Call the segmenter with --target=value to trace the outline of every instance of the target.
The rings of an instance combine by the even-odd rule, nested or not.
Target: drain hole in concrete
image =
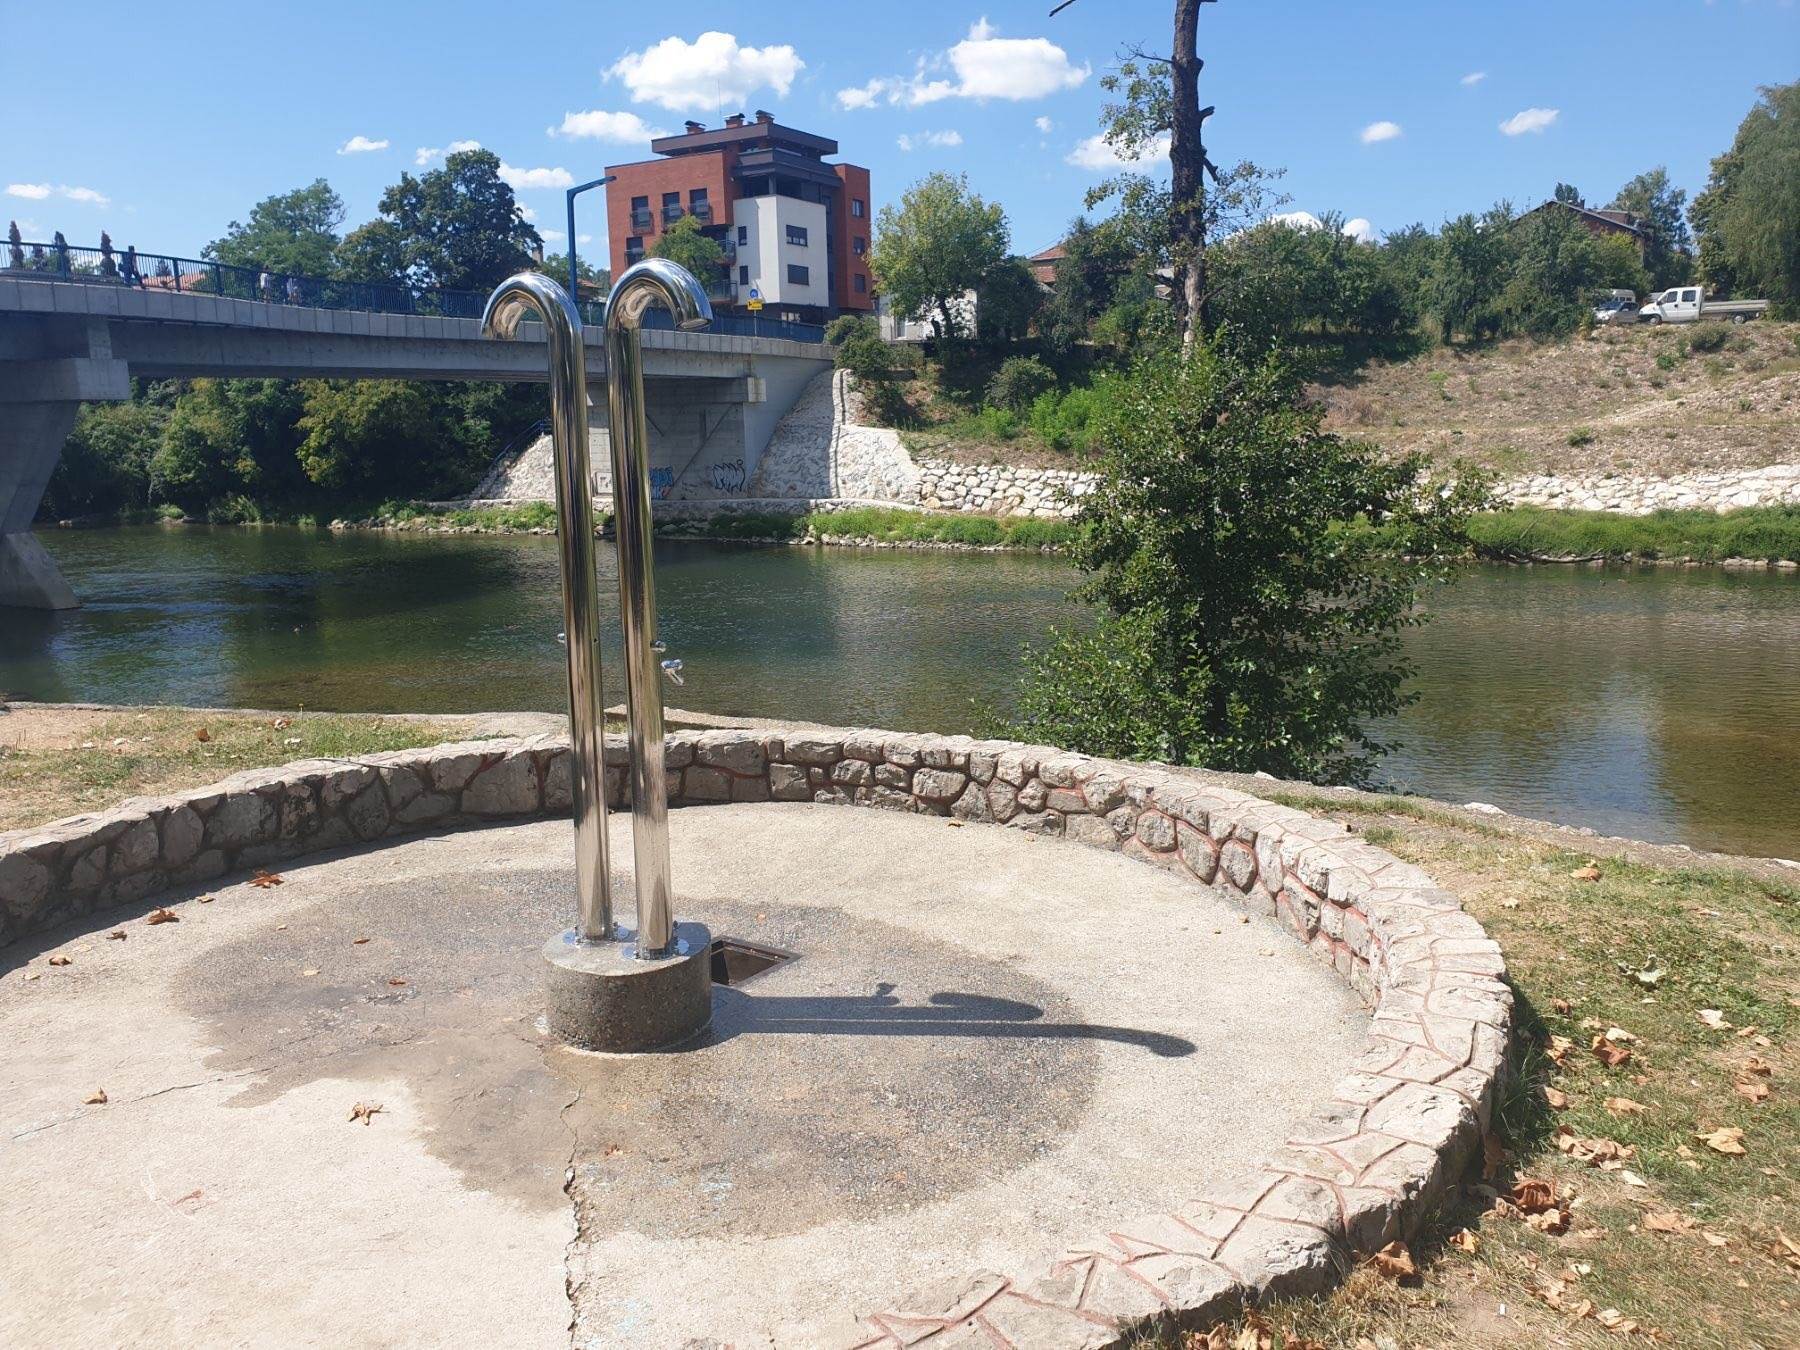
[[[710,948],[711,979],[713,983],[728,986],[740,985],[778,965],[794,959],[795,953],[730,937],[720,937],[713,941]]]

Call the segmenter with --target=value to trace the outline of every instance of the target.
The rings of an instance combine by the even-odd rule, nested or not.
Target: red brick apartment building
[[[660,158],[608,167],[607,215],[613,275],[647,255],[661,232],[687,214],[724,247],[726,260],[717,277],[702,278],[715,302],[742,309],[755,289],[770,317],[820,323],[842,312],[873,312],[875,297],[868,261],[871,221],[868,169],[823,159],[838,152],[836,141],[777,124],[770,113],[758,110],[753,121],[738,113],[713,130],[690,120],[683,134],[654,139],[650,147]]]

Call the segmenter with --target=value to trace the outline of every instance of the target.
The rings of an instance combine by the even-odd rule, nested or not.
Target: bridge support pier
[[[31,532],[32,521],[80,406],[73,402],[0,403],[0,606],[55,610],[77,607],[79,601],[40,541]]]

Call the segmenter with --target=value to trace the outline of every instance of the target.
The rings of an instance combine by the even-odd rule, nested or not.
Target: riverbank
[[[1610,838],[1470,806],[1194,772],[1342,822],[1373,844],[1431,872],[1502,945],[1520,1013],[1512,1060],[1520,1068],[1479,1167],[1451,1191],[1442,1213],[1384,1266],[1367,1265],[1327,1299],[1280,1301],[1244,1318],[1219,1344],[1606,1344],[1623,1332],[1672,1345],[1779,1345],[1800,1295],[1799,1097],[1794,1092],[1800,988],[1789,953],[1800,939],[1800,871],[1777,863]],[[173,776],[142,775],[91,798],[96,809],[135,793],[198,785],[230,770],[319,753],[321,742],[292,748],[270,712],[172,710],[164,734]],[[52,739],[43,719],[102,718],[99,724],[57,721],[55,737],[84,736],[113,716],[132,726],[159,710],[23,707],[0,717],[14,741]],[[481,719],[319,718],[338,753],[353,753],[351,737],[425,734],[462,738]],[[199,760],[212,777],[192,779],[190,746],[234,745],[230,762]],[[1246,1328],[1284,1340],[1235,1339]],[[1192,1341],[1146,1342],[1192,1350]]]
[[[1479,515],[1470,525],[1475,558],[1511,562],[1611,562],[1800,568],[1800,507],[1750,507],[1726,513],[1670,510],[1639,516],[1521,506]],[[984,551],[1060,552],[1073,543],[1079,528],[1073,521],[868,506],[832,511],[722,511],[709,516],[679,517],[657,525],[659,536],[748,543],[839,545],[863,547],[930,547]],[[432,509],[422,506],[358,522],[333,522],[332,528],[374,528],[446,533],[555,533],[555,511],[543,502],[516,505]],[[610,531],[610,515],[601,516],[601,533]]]

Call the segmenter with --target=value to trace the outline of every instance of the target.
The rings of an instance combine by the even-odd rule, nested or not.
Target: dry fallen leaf
[[[1490,1132],[1483,1137],[1483,1178],[1491,1180],[1508,1159],[1510,1155],[1498,1135]]]
[[[1724,1235],[1702,1230],[1701,1235],[1704,1241],[1709,1245],[1715,1247],[1723,1247],[1729,1244],[1729,1238]]]
[[[211,895],[204,895],[197,898],[197,903],[202,904],[206,904],[213,903],[216,897]]]
[[[1559,1110],[1567,1108],[1569,1100],[1566,1094],[1556,1088],[1546,1085],[1541,1091],[1547,1105],[1552,1109]]]
[[[205,743],[211,740],[210,732],[206,727],[202,726],[195,731],[195,739],[199,742]]]
[[[259,888],[269,888],[283,884],[283,878],[279,875],[259,868],[251,877],[250,884]]]
[[[403,987],[407,985],[408,981],[402,978],[394,977],[387,981],[388,985],[394,987]]]
[[[103,1088],[95,1090],[92,1094],[85,1098],[83,1104],[89,1105],[106,1104],[109,1100],[107,1094]]]
[[[159,907],[152,910],[145,920],[146,924],[156,925],[179,922],[179,916],[166,907]]]
[[[285,717],[275,717],[270,724],[274,729],[285,729],[291,724],[289,719]]]
[[[1461,1229],[1446,1240],[1450,1246],[1471,1255],[1478,1251],[1480,1244],[1480,1240],[1477,1234],[1467,1229]]]
[[[1757,1056],[1751,1056],[1744,1065],[1745,1072],[1759,1076],[1767,1077],[1772,1076],[1772,1066],[1765,1060]]]
[[[1561,1015],[1568,1016],[1572,1010],[1572,1005],[1567,998],[1556,997],[1551,1000],[1552,1010]]]
[[[1706,1134],[1695,1134],[1696,1138],[1718,1153],[1729,1155],[1744,1155],[1746,1151],[1741,1142],[1745,1131],[1735,1127],[1722,1127]]]
[[[1617,1116],[1631,1116],[1645,1113],[1648,1108],[1641,1103],[1627,1097],[1616,1096],[1606,1098],[1603,1104],[1608,1113]]]
[[[1564,1065],[1568,1055],[1573,1047],[1573,1041],[1569,1038],[1556,1035],[1551,1035],[1547,1052],[1548,1059],[1559,1067]]]
[[[1628,1336],[1638,1328],[1636,1321],[1626,1317],[1616,1309],[1607,1308],[1595,1314],[1595,1320],[1608,1329]]]
[[[1725,1018],[1720,1009],[1700,1009],[1697,1014],[1700,1021],[1710,1029],[1721,1030],[1730,1029],[1731,1025]]]
[[[364,945],[370,942],[371,939],[367,937],[360,937],[353,940],[353,945]]]
[[[348,1119],[353,1123],[360,1120],[366,1125],[370,1124],[374,1114],[382,1112],[385,1108],[380,1104],[370,1104],[359,1102],[354,1104]]]
[[[1574,870],[1569,873],[1570,878],[1582,881],[1597,881],[1603,875],[1598,867],[1591,863],[1583,867]]]
[[[1769,1094],[1769,1087],[1764,1083],[1748,1079],[1739,1079],[1734,1084],[1734,1090],[1741,1096],[1753,1103],[1758,1103],[1766,1099]]]
[[[1630,1060],[1632,1053],[1629,1049],[1614,1043],[1604,1036],[1596,1036],[1591,1044],[1591,1048],[1596,1058],[1609,1068],[1617,1068]]]
[[[47,960],[48,965],[60,967],[72,965],[72,958],[61,954],[51,956]]]
[[[1418,1272],[1405,1243],[1395,1240],[1371,1256],[1371,1262],[1379,1273],[1390,1279],[1399,1280],[1416,1277]]]
[[[1542,1212],[1556,1206],[1556,1189],[1551,1181],[1521,1177],[1515,1183],[1510,1194],[1511,1201],[1522,1211],[1529,1214]]]
[[[127,932],[122,929],[116,929],[108,932],[107,937],[110,940],[126,940],[128,936]]]
[[[1567,1231],[1570,1221],[1570,1210],[1563,1208],[1552,1208],[1539,1213],[1527,1215],[1525,1221],[1527,1225],[1535,1230],[1551,1235],[1559,1235]]]
[[[1668,1233],[1680,1233],[1690,1230],[1694,1225],[1690,1219],[1676,1211],[1651,1211],[1642,1218],[1641,1225],[1646,1231]]]

